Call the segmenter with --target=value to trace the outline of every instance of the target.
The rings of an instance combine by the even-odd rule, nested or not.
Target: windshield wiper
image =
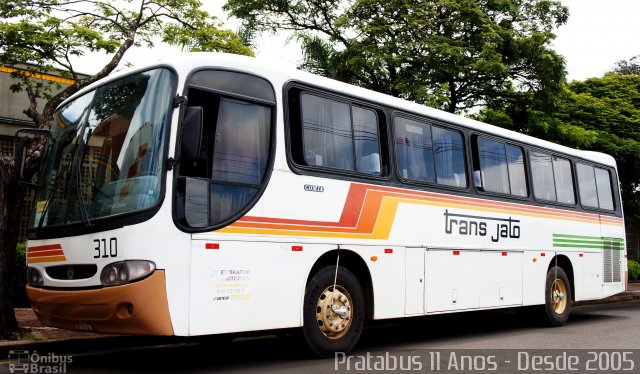
[[[47,215],[52,199],[60,184],[61,180],[66,180],[69,174],[73,168],[73,159],[68,165],[67,169],[63,172],[58,175],[53,187],[49,193],[46,199],[46,203],[38,223],[38,229],[41,229],[44,222],[44,220]],[[74,147],[72,155],[74,155],[78,145],[77,142]]]
[[[81,220],[87,227],[92,225],[87,212],[86,205],[82,196],[82,192],[81,169],[84,158],[84,154],[88,140],[91,136],[91,130],[89,127],[87,133],[86,142],[83,137],[78,154],[75,159],[77,164],[75,168],[76,196],[78,203],[80,211]]]

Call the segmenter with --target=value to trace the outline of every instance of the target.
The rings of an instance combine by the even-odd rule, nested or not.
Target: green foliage
[[[567,21],[568,11],[559,1],[543,0],[443,0],[419,2],[403,0],[366,0],[309,2],[300,0],[286,1],[256,0],[229,0],[224,8],[243,21],[245,27],[257,31],[294,30],[303,47],[304,59],[301,67],[309,71],[382,92],[454,112],[468,109],[490,100],[508,100],[522,93],[540,96],[540,100],[553,101],[565,76],[563,59],[547,47],[554,37],[551,30]]]
[[[566,84],[563,94],[559,96],[552,107],[535,100],[524,101],[519,105],[491,106],[483,110],[477,117],[481,120],[575,148],[602,152],[612,155],[617,161],[625,213],[629,217],[640,217],[640,148],[640,76],[609,73],[600,78],[591,78],[584,81],[576,81]]]
[[[39,126],[46,126],[54,107],[73,92],[65,92],[62,98],[53,94],[63,88],[57,83],[33,78],[34,74],[57,72],[76,81],[73,91],[107,75],[116,68],[126,51],[132,46],[151,46],[158,40],[190,50],[203,51],[216,51],[252,55],[251,49],[245,45],[240,37],[230,30],[224,30],[219,20],[201,9],[202,3],[197,0],[126,0],[115,4],[111,1],[95,0],[61,1],[22,0],[15,2],[3,2],[0,6],[0,65],[20,67],[19,71],[11,73],[16,82],[11,88],[15,91],[27,90],[33,108],[25,109],[26,114],[35,120]],[[111,60],[101,71],[85,79],[75,71],[71,62],[73,57],[82,57],[87,51],[102,52],[112,56]],[[38,112],[34,104],[39,96],[53,102],[49,108]],[[39,118],[41,112],[46,118]]]
[[[640,55],[636,55],[628,60],[621,60],[616,63],[614,68],[612,71],[613,73],[621,75],[640,75]]]
[[[16,307],[25,307],[29,305],[26,293],[26,283],[27,285],[26,276],[26,243],[18,243],[16,247],[16,260],[13,274],[13,302]]]
[[[628,265],[628,269],[629,279],[632,280],[639,280],[640,278],[640,264],[636,261],[632,260],[628,260],[627,267]]]

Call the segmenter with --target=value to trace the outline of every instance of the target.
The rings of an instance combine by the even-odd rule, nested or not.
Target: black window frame
[[[564,154],[537,147],[529,147],[528,156],[529,162],[529,173],[531,177],[530,187],[531,189],[531,195],[534,200],[542,204],[551,204],[566,207],[571,207],[575,208],[579,207],[578,202],[579,196],[578,198],[577,181],[577,176],[574,163],[575,158]],[[533,169],[531,159],[531,155],[534,151],[551,157],[551,161],[554,185],[554,191],[556,196],[556,200],[549,200],[536,197],[533,173]],[[558,201],[558,196],[556,184],[555,170],[553,168],[553,163],[554,157],[568,161],[571,173],[572,188],[574,200],[573,204]]]
[[[388,142],[389,136],[388,132],[387,113],[382,106],[367,101],[296,81],[291,81],[283,85],[283,97],[285,129],[286,158],[291,170],[298,174],[306,174],[324,177],[346,179],[357,179],[375,181],[389,181],[391,173],[391,163]],[[378,128],[378,148],[380,159],[380,174],[376,174],[326,166],[308,165],[304,159],[304,144],[302,124],[302,108],[301,97],[306,94],[338,102],[348,105],[352,134],[353,136],[353,107],[373,111],[376,116]],[[357,169],[356,152],[355,145],[353,149],[354,169]]]
[[[178,178],[185,178],[180,172],[180,161],[173,166],[172,210],[172,218],[175,226],[180,230],[187,233],[200,233],[220,229],[238,220],[254,207],[264,193],[270,181],[277,152],[277,125],[278,110],[276,94],[273,83],[266,77],[246,71],[212,66],[204,66],[193,70],[187,76],[182,91],[183,95],[187,95],[191,88],[202,90],[217,96],[221,99],[225,97],[230,99],[243,101],[271,108],[269,143],[269,153],[262,182],[255,194],[245,207],[223,221],[203,227],[194,227],[183,224],[178,217],[176,200],[178,192]],[[239,93],[232,92],[225,87],[219,88],[209,87],[191,83],[191,78],[202,71],[225,72],[244,75],[251,79],[258,78],[266,82],[271,89],[271,97],[253,97],[245,92]],[[178,130],[176,136],[175,153],[175,160],[181,160],[181,155],[182,124],[189,101],[180,107],[179,119],[176,125]],[[211,184],[212,178],[197,178],[207,180]]]
[[[390,117],[389,126],[391,133],[390,139],[392,145],[390,149],[393,160],[393,164],[395,171],[395,176],[401,184],[417,186],[434,187],[439,189],[459,191],[469,191],[470,187],[469,166],[468,158],[469,156],[466,132],[461,128],[424,116],[417,115],[407,112],[398,110],[393,112]],[[418,179],[404,178],[400,173],[401,169],[398,164],[396,137],[396,120],[398,117],[409,120],[423,123],[429,126],[430,136],[431,134],[435,181],[433,182]],[[433,141],[432,128],[435,127],[460,134],[462,142],[462,153],[464,176],[464,186],[459,186],[437,183],[437,176],[435,152],[433,148]]]
[[[481,172],[479,153],[477,139],[482,138],[505,145],[505,151],[507,146],[509,146],[521,149],[523,155],[525,184],[527,189],[527,195],[525,196],[516,195],[509,193],[504,193],[493,191],[488,191],[483,188],[481,189],[472,182],[472,187],[480,196],[485,195],[505,198],[520,201],[530,201],[533,195],[532,186],[533,182],[530,176],[529,148],[527,144],[514,142],[508,139],[492,135],[492,134],[477,132],[473,132],[469,134],[469,140],[471,148],[471,152],[470,157],[472,158],[471,173],[475,172],[476,166]],[[510,173],[508,165],[508,152],[506,153],[507,161],[507,177],[510,178]],[[511,192],[511,182],[509,178],[509,187]]]
[[[620,200],[618,189],[617,175],[615,169],[604,165],[580,159],[575,161],[576,172],[575,179],[578,190],[578,197],[580,206],[585,210],[589,211],[612,214],[618,212],[621,208],[619,200]],[[580,184],[578,180],[577,169],[577,164],[588,166],[594,169],[594,180],[596,187],[596,199],[598,203],[598,207],[589,206],[583,204],[580,194]],[[597,191],[597,179],[595,175],[595,169],[597,168],[606,171],[609,176],[609,182],[612,201],[613,205],[613,209],[600,208],[600,203]]]
[[[383,104],[381,100],[367,99],[364,95],[350,94],[294,79],[286,82],[283,86],[283,97],[286,153],[287,162],[291,170],[296,174],[400,188],[407,188],[419,191],[446,193],[465,197],[485,198],[491,201],[513,202],[541,207],[552,206],[570,211],[594,211],[582,209],[579,200],[575,162],[587,162],[582,157],[547,147],[536,142],[513,138],[445,119],[433,117],[421,111],[397,107],[393,103]],[[294,151],[296,145],[292,135],[291,128],[296,126],[297,116],[292,111],[292,97],[306,90],[326,97],[346,100],[355,105],[376,111],[379,117],[379,131],[381,151],[382,167],[386,172],[382,178],[371,174],[365,174],[308,166],[295,161]],[[459,132],[462,136],[465,168],[466,188],[401,178],[397,165],[394,118],[397,116],[425,122],[430,125]],[[472,139],[473,135],[485,137],[522,150],[524,158],[524,172],[528,197],[477,190],[473,185],[472,177],[474,160]],[[533,185],[530,155],[533,150],[569,161],[574,198],[574,204],[535,198]],[[604,210],[599,212],[606,215],[621,217],[622,213],[619,201],[620,197],[616,180],[611,179],[615,210]],[[611,178],[617,178],[617,172],[614,167],[588,161],[609,171]],[[554,191],[556,182],[554,177]]]

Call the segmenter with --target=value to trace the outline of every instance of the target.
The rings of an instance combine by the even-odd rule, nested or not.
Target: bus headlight
[[[44,280],[41,271],[36,268],[32,267],[28,267],[27,272],[27,280],[30,285],[35,286],[41,286],[44,284]]]
[[[147,277],[154,272],[156,268],[154,262],[143,260],[129,260],[120,262],[112,263],[104,267],[101,273],[100,279],[103,286],[112,286],[125,284],[137,280]]]

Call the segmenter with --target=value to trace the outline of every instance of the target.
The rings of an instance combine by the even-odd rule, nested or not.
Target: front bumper
[[[157,270],[150,276],[143,280],[125,285],[88,290],[50,290],[27,286],[27,295],[34,311],[43,325],[66,329],[106,333],[152,335],[174,335],[168,307],[165,283],[165,275],[163,270]]]

